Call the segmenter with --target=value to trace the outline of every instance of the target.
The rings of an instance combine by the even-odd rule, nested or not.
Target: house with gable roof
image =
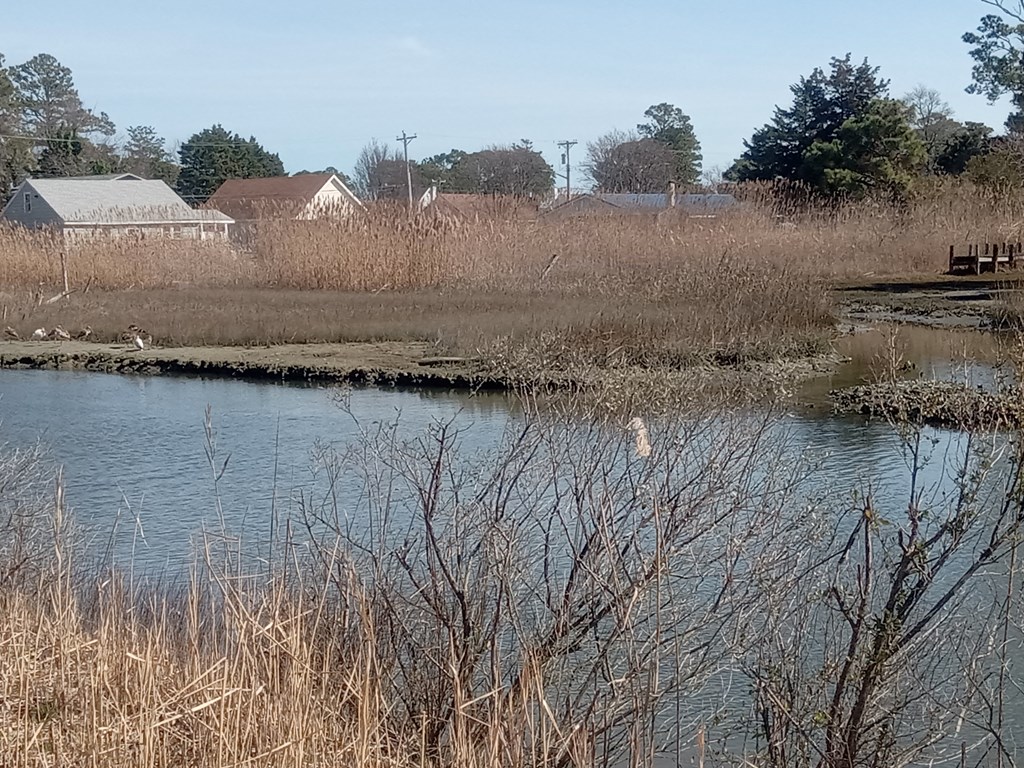
[[[216,210],[195,210],[187,204],[163,181],[142,179],[129,173],[98,177],[30,179],[21,184],[0,213],[0,220],[31,229],[44,229],[59,232],[68,240],[110,237],[159,237],[200,240],[215,239],[227,240],[233,219]]]
[[[208,204],[232,217],[236,222],[251,222],[269,219],[309,220],[325,217],[344,217],[364,209],[364,204],[334,173],[310,174],[291,176],[226,180],[208,200]]]

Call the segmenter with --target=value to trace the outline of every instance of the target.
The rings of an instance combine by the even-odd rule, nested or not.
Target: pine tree
[[[650,122],[637,125],[637,130],[641,136],[662,144],[672,151],[675,159],[674,165],[673,180],[680,184],[695,184],[700,180],[702,159],[700,143],[697,139],[689,117],[683,113],[681,109],[669,103],[662,103],[649,107],[644,114]]]
[[[844,58],[832,58],[828,75],[820,67],[791,87],[794,99],[790,108],[777,107],[772,121],[756,131],[750,140],[745,142],[746,150],[727,173],[727,177],[737,181],[782,179],[812,181],[819,176],[818,168],[805,165],[805,154],[815,143],[827,143],[836,139],[840,129],[847,120],[864,116],[875,101],[888,94],[888,81],[879,79],[877,68],[870,66],[866,60],[856,66],[848,53]]]
[[[176,186],[179,194],[192,204],[200,204],[210,197],[225,180],[235,178],[251,178],[281,176],[286,174],[279,156],[264,149],[254,137],[243,139],[240,135],[231,133],[218,124],[197,133],[181,146],[179,153],[181,167]]]

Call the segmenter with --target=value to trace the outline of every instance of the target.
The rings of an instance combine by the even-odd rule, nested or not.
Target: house
[[[328,216],[346,216],[355,211],[364,209],[363,202],[334,174],[303,174],[287,177],[232,179],[225,181],[208,200],[207,204],[225,213],[238,222],[251,222],[266,219],[308,220]]]
[[[111,183],[125,180],[119,176],[108,178],[78,178],[30,179],[21,184],[0,214],[0,220],[34,229],[49,229],[61,232],[66,239],[133,236],[154,236],[187,239],[227,239],[231,218],[216,210],[197,211],[191,208],[163,181],[135,179],[126,179],[131,183]]]
[[[506,195],[475,194],[463,193],[440,193],[436,186],[431,186],[420,198],[417,204],[417,210],[421,213],[435,214],[444,218],[462,221],[483,221],[497,219],[516,219],[525,220],[537,218],[540,203],[531,199]]]
[[[597,192],[576,196],[552,207],[546,214],[553,215],[574,215],[624,213],[670,214],[676,212],[695,218],[711,218],[734,208],[739,204],[732,194],[677,194],[672,184],[666,193],[603,193]]]
[[[108,174],[101,174],[80,176],[66,177],[69,180],[95,180],[118,181],[140,181],[145,180],[141,177],[131,173],[110,173]]]

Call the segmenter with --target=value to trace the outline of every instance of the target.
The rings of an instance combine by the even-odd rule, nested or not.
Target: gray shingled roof
[[[212,220],[209,212],[200,213],[192,209],[164,182],[144,180],[127,183],[112,183],[108,180],[58,179],[33,179],[26,182],[57,214],[66,224],[97,224],[190,223]],[[221,221],[231,221],[228,217],[222,215]]]
[[[108,174],[98,174],[68,177],[62,177],[66,180],[131,180],[135,181],[144,180],[143,178],[135,174],[129,173],[110,173]]]

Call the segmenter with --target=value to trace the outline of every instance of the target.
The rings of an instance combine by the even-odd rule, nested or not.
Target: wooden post
[[[952,274],[954,270],[954,266],[955,246],[950,244],[949,249],[949,273]]]
[[[982,267],[981,262],[981,250],[979,244],[974,244],[975,256],[975,274],[980,276]]]
[[[63,249],[60,254],[61,260],[63,283],[63,293],[66,295],[70,293],[67,266],[67,259],[65,251]]]
[[[992,269],[993,273],[998,273],[999,248],[999,244],[995,242],[992,246]]]

